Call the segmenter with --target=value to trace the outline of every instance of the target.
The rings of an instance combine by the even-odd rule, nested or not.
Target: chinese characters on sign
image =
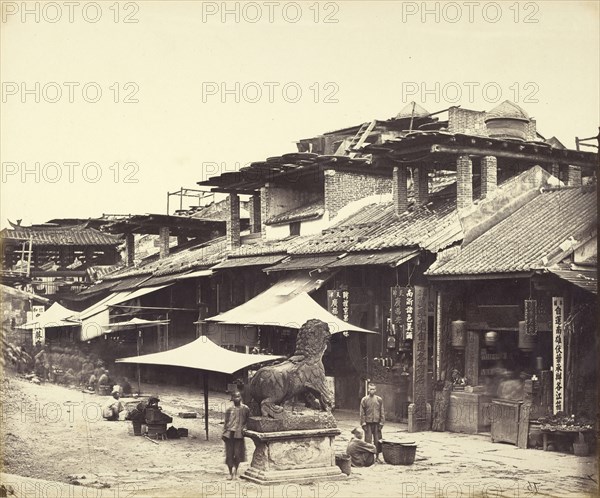
[[[564,315],[564,301],[563,297],[552,297],[553,335],[553,402],[554,412],[563,411],[564,403],[564,331],[563,327]]]
[[[35,326],[32,331],[32,340],[34,347],[38,342],[42,345],[46,344],[45,343],[45,328]],[[32,322],[36,320],[43,314],[45,310],[45,306],[32,306],[32,312],[31,320]]]
[[[391,288],[391,323],[401,336],[401,340],[413,339],[414,327],[414,287],[408,287],[405,288],[396,286]]]
[[[536,335],[538,330],[537,321],[537,300],[525,300],[525,311],[526,333],[528,335]]]
[[[349,291],[345,290],[344,291],[336,290],[327,290],[328,309],[330,313],[343,320],[347,322],[349,321]]]

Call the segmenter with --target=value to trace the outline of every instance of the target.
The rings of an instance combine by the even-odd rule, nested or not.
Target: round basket
[[[345,454],[338,454],[335,458],[336,465],[340,468],[341,472],[347,475],[348,476],[350,476],[351,472],[351,457]]]
[[[417,445],[413,444],[405,444],[396,442],[382,441],[382,451],[385,462],[392,465],[412,465],[415,460]]]

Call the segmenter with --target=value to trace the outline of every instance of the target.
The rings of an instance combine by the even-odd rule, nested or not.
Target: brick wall
[[[168,256],[170,247],[170,232],[169,227],[160,227],[159,232],[159,258],[161,259]]]
[[[465,156],[460,156],[456,159],[457,169],[457,208],[462,209],[469,208],[473,203],[472,173],[473,169],[472,165],[472,161],[469,156],[463,155]]]
[[[497,184],[497,158],[493,156],[480,157],[481,171],[481,198],[485,198],[492,194],[496,190]]]
[[[488,134],[486,126],[484,121],[486,113],[483,111],[476,111],[455,107],[449,108],[449,114],[448,131],[452,133],[462,133],[487,136]]]
[[[398,216],[407,211],[408,207],[407,188],[407,169],[404,167],[394,167],[393,172],[393,188],[392,192],[395,214]]]
[[[248,208],[249,215],[250,221],[249,219],[250,233],[261,233],[261,199],[260,194],[256,194],[252,196],[247,204]]]
[[[226,238],[228,249],[232,249],[240,246],[241,242],[240,229],[240,200],[238,195],[230,193],[227,202],[229,210],[229,216],[227,220]]]
[[[392,194],[392,179],[388,177],[383,177],[350,172],[331,170],[326,170],[325,175],[324,195],[325,197],[325,208],[329,213],[330,219],[336,216],[339,211],[351,202],[373,195]]]

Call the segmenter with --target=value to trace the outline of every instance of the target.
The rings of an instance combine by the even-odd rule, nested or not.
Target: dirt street
[[[50,384],[37,385],[15,377],[4,378],[2,393],[3,484],[10,484],[16,496],[93,496],[97,497],[160,496],[266,497],[270,498],[297,497],[394,496],[418,497],[425,496],[598,496],[598,469],[596,458],[530,449],[524,450],[511,445],[490,443],[488,436],[428,432],[408,435],[405,425],[389,423],[385,425],[384,436],[394,440],[415,441],[418,445],[416,462],[411,466],[376,465],[366,469],[352,469],[352,474],[346,481],[322,482],[300,486],[293,484],[271,487],[260,487],[242,480],[228,482],[221,439],[222,415],[229,402],[224,394],[211,393],[209,410],[210,438],[205,441],[202,393],[168,386],[143,386],[144,393],[160,395],[163,410],[173,416],[173,426],[189,428],[189,437],[155,443],[142,437],[134,437],[131,423],[126,421],[108,422],[101,419],[100,409],[106,398]],[[342,433],[336,440],[336,449],[342,454],[350,437],[350,431],[357,421],[353,413],[335,412]],[[74,484],[78,487],[44,487],[44,481],[21,479],[15,476]],[[183,411],[196,411],[202,416],[195,419],[182,419],[176,414]],[[247,438],[248,457],[252,455],[253,443]],[[247,461],[240,468],[240,474],[248,467]],[[124,402],[136,402],[131,397]]]

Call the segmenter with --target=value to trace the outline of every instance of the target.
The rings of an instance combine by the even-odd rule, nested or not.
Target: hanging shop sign
[[[349,321],[349,299],[350,295],[349,291],[345,290],[328,290],[327,293],[328,311],[335,316],[347,322]]]
[[[452,347],[456,349],[464,349],[466,344],[466,336],[467,330],[466,325],[467,325],[466,321],[457,320],[451,322],[451,339]]]
[[[527,328],[526,321],[518,321],[518,348],[525,352],[532,351],[535,346],[535,335],[531,335],[527,333]]]
[[[537,335],[538,328],[537,319],[537,301],[530,299],[525,301],[524,305],[525,317],[525,333],[528,335]]]
[[[402,287],[396,286],[391,288],[391,319],[392,329],[401,340],[413,339],[414,329],[414,287]]]
[[[564,297],[552,297],[553,309],[553,401],[554,413],[564,410],[564,328]]]

